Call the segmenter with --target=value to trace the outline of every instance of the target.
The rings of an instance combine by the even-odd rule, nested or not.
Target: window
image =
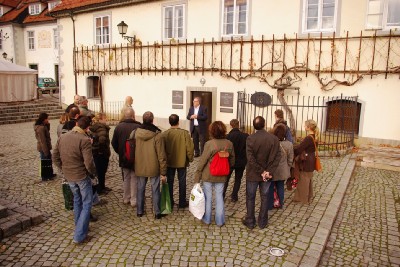
[[[96,17],[95,20],[95,42],[97,45],[108,44],[110,43],[110,16],[103,16],[99,17]]]
[[[336,22],[337,4],[337,0],[304,0],[303,17],[303,32],[332,32],[336,30]]]
[[[368,11],[366,20],[366,29],[383,29],[388,30],[400,27],[400,0],[368,0]]]
[[[164,8],[164,13],[163,11],[164,17],[164,39],[169,39],[173,38],[178,39],[185,38],[185,27],[184,29],[185,21],[185,5],[181,4],[182,5],[166,6]]]
[[[54,2],[49,2],[48,4],[48,8],[50,12],[55,7],[62,1],[52,1]]]
[[[31,4],[29,7],[29,14],[31,15],[35,15],[40,14],[41,10],[41,5],[39,4]]]
[[[223,14],[222,33],[224,36],[235,35],[248,35],[248,0],[223,0]]]
[[[101,81],[99,77],[100,76],[89,76],[87,79],[87,97],[90,98],[96,98],[100,97],[100,96],[102,89]]]
[[[34,50],[35,48],[35,40],[34,31],[29,31],[27,32],[28,36],[28,50]]]
[[[54,49],[58,49],[59,47],[59,33],[57,28],[54,28],[53,31],[54,45]]]

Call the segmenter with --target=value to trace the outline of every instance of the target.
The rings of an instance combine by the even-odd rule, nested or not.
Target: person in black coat
[[[226,192],[229,182],[231,176],[234,170],[235,172],[235,180],[234,185],[231,196],[231,202],[238,202],[238,194],[240,187],[241,182],[245,168],[247,163],[246,150],[246,140],[249,135],[240,131],[239,126],[239,121],[236,119],[232,119],[230,122],[232,129],[227,136],[227,139],[233,143],[235,155],[236,155],[235,160],[235,165],[232,167],[225,183],[223,195],[224,199],[225,199]]]
[[[192,136],[194,144],[195,157],[199,157],[204,150],[205,141],[205,137],[207,130],[207,109],[205,106],[201,106],[201,98],[195,97],[193,101],[193,106],[190,107],[189,112],[186,119],[190,120],[190,132]],[[200,147],[198,146],[200,141]]]

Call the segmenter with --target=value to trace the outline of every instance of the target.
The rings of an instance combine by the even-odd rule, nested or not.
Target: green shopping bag
[[[64,198],[64,205],[66,210],[73,210],[73,194],[68,183],[65,181],[63,181],[62,184],[62,191]]]
[[[169,193],[169,188],[168,183],[164,183],[162,184],[161,193],[161,204],[160,211],[161,209],[161,214],[170,214],[172,211],[170,194]]]

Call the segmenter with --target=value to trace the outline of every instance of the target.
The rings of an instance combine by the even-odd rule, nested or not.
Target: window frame
[[[186,35],[187,11],[187,3],[185,2],[180,2],[172,4],[167,4],[162,6],[162,39],[165,40],[172,40],[170,39],[181,40],[186,39]],[[165,19],[166,21],[166,12],[167,8],[172,8],[172,37],[168,37],[167,35],[166,26]],[[182,18],[182,37],[178,36],[178,29],[179,29],[176,24],[176,13],[177,15],[176,8],[178,7],[182,7],[183,11]]]
[[[36,47],[35,46],[35,31],[27,31],[27,37],[28,51],[34,51]],[[30,36],[30,33],[32,33],[32,36]]]
[[[30,4],[29,7],[29,14],[32,15],[38,15],[40,14],[42,10],[41,9],[41,4],[39,3],[33,3],[35,4]]]
[[[111,24],[111,15],[109,14],[100,14],[94,16],[94,44],[98,46],[102,46],[111,44],[111,38],[112,34],[111,31],[112,27],[111,29],[112,22]],[[104,29],[106,28],[103,24],[105,16],[106,17],[108,17],[108,24],[107,29],[108,27],[108,33],[105,35],[108,35],[108,42],[104,42],[104,36],[105,38]],[[100,35],[97,34],[97,19],[101,19],[101,24],[100,31],[101,31]],[[98,43],[98,38],[99,37],[101,42]]]
[[[317,0],[318,2],[318,14],[317,29],[310,29],[312,30],[307,29],[308,9],[308,4],[309,0],[303,0],[302,21],[302,33],[330,33],[335,32],[337,31],[338,23],[339,5],[339,0],[333,0],[334,2],[333,24],[332,28],[322,28],[323,12],[323,0]]]
[[[399,21],[399,25],[397,26],[388,26],[389,3],[389,0],[366,0],[367,6],[367,12],[365,22],[365,29],[368,30],[381,30],[388,31],[392,29],[400,29],[400,19]],[[370,14],[370,5],[368,4],[373,1],[380,2],[381,4],[380,6],[381,10],[379,13]],[[373,15],[377,15],[375,14],[380,14],[381,18],[379,22],[379,25],[375,26],[373,25],[369,25],[369,19],[368,21],[369,16]]]
[[[237,0],[230,0],[234,2],[233,13],[233,20],[232,25],[233,23],[233,29],[231,34],[226,34],[225,21],[225,2],[228,0],[221,0],[221,36],[224,37],[233,37],[248,36],[249,34],[250,26],[249,28],[250,18],[249,20],[250,14],[250,0],[245,0],[246,2],[246,9],[245,30],[246,28],[245,33],[238,33],[238,28],[239,22],[237,22],[238,15],[237,13],[238,11],[236,5]]]
[[[61,1],[57,0],[59,1],[54,1],[48,2],[48,10],[50,11],[55,8],[58,4],[60,4]]]

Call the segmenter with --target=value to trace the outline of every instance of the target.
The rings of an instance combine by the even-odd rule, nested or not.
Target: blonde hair
[[[313,131],[315,135],[315,140],[318,141],[320,132],[316,122],[314,120],[310,119],[310,120],[305,121],[305,125]]]
[[[106,115],[106,114],[101,112],[97,112],[99,113],[96,113],[95,117],[92,119],[93,123],[97,123],[98,122],[107,116]]]
[[[65,124],[68,120],[69,122],[69,117],[67,113],[63,114],[62,114],[59,119],[59,123],[61,124]]]

